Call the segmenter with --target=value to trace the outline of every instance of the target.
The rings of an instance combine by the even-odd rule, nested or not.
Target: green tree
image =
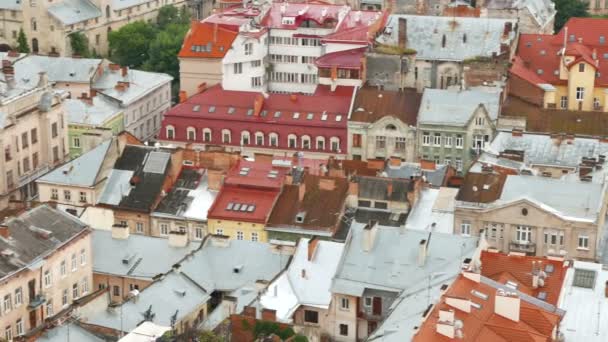
[[[26,36],[22,28],[20,28],[17,40],[17,45],[16,50],[21,53],[30,53],[30,49],[27,40]]]
[[[179,62],[177,56],[181,48],[184,37],[188,30],[188,26],[176,24],[169,24],[165,30],[160,31],[150,43],[148,53],[148,59],[143,66],[144,69],[150,71],[169,73],[175,80],[179,79]]]
[[[158,27],[162,30],[170,24],[179,22],[179,10],[175,7],[171,5],[165,5],[159,9],[158,13],[157,20]]]
[[[198,340],[201,342],[222,342],[225,340],[224,339],[216,335],[214,332],[210,331],[203,331],[199,336]]]
[[[75,32],[69,35],[70,39],[70,43],[73,55],[76,55],[87,58],[90,57],[89,44],[88,39],[83,33],[79,32]]]
[[[588,3],[577,0],[553,0],[555,4],[555,8],[557,12],[555,19],[554,27],[556,32],[560,30],[571,17],[589,17],[588,8]]]
[[[156,28],[152,25],[143,21],[137,21],[126,25],[115,31],[110,32],[109,37],[109,45],[112,55],[112,60],[116,63],[126,66],[137,68],[141,67],[148,59],[148,54],[150,43],[155,37],[157,32]]]

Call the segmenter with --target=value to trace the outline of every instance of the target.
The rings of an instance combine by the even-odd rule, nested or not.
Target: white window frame
[[[288,146],[288,148],[297,148],[297,144],[298,140],[296,135],[294,134],[289,134],[287,138]],[[293,141],[293,145],[292,143]]]
[[[330,148],[332,152],[340,152],[340,139],[337,137],[331,137],[330,140]]]
[[[245,145],[250,145],[251,143],[251,136],[250,132],[245,130],[241,132],[241,139],[240,144],[244,146]]]
[[[560,108],[562,109],[566,109],[568,106],[568,96],[561,96],[560,101]]]
[[[159,234],[162,236],[167,236],[169,233],[169,224],[167,223],[160,223],[159,225],[160,229],[159,230]]]
[[[422,139],[422,145],[425,146],[430,146],[431,144],[431,137],[430,132],[423,132]]]
[[[471,234],[471,222],[469,221],[462,221],[460,227],[460,229],[461,235],[468,236],[472,235]]]
[[[582,101],[584,100],[585,92],[585,88],[583,87],[576,87],[576,100],[578,101]]]
[[[259,241],[259,236],[258,232],[252,232],[251,235],[251,241],[255,242]]]
[[[453,137],[450,135],[444,135],[443,137],[444,142],[444,146],[447,147],[452,147],[452,143]]]
[[[577,244],[577,249],[582,250],[589,250],[589,236],[585,234],[580,234],[578,235]]]
[[[171,125],[167,125],[166,128],[166,135],[167,139],[175,139],[175,127]]]
[[[263,133],[259,131],[255,133],[255,145],[258,146],[264,146],[264,133]],[[261,142],[258,140],[261,139]]]
[[[188,126],[186,132],[186,140],[191,141],[196,141],[196,130],[194,127],[190,126]]]
[[[460,134],[458,134],[455,139],[455,147],[461,149],[464,147],[464,137]]]
[[[242,231],[237,231],[236,238],[238,240],[244,240],[244,232]]]
[[[316,149],[319,150],[325,150],[325,138],[321,136],[317,136],[315,140],[316,140]]]
[[[343,310],[350,310],[350,299],[346,297],[341,297],[340,300],[340,309]]]
[[[516,242],[526,244],[531,242],[532,240],[532,227],[528,226],[520,225],[518,225],[516,229]]]
[[[273,132],[269,134],[269,146],[273,147],[277,147],[278,145],[279,138],[277,133],[275,133]]]
[[[301,138],[301,148],[304,149],[311,149],[312,145],[311,144],[311,139],[309,135],[303,135]]]
[[[44,287],[47,288],[51,287],[52,285],[52,273],[50,269],[49,269],[44,272]]]
[[[212,140],[212,133],[211,129],[207,128],[205,128],[202,130],[203,136],[203,142],[211,142]],[[208,136],[208,140],[207,138]]]
[[[222,129],[222,143],[229,144],[231,143],[231,134],[230,130],[226,129]],[[227,140],[226,138],[227,136]]]

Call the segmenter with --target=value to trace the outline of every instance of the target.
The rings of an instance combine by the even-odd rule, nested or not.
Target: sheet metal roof
[[[65,25],[71,25],[91,19],[99,17],[102,15],[101,11],[92,3],[87,0],[62,0],[62,1],[51,5],[47,8],[49,13]]]
[[[458,189],[444,187],[439,189],[423,188],[420,193],[420,197],[416,204],[411,210],[407,218],[406,224],[406,228],[416,230],[429,231],[432,224],[435,224],[433,231],[442,233],[453,234],[454,218],[454,205],[455,199]]]
[[[161,86],[170,82],[173,78],[167,74],[142,71],[138,70],[129,69],[127,76],[122,76],[122,70],[115,71],[106,69],[101,77],[97,81],[93,83],[92,88],[97,90],[103,94],[119,101],[124,105],[128,105],[144,96],[153,90]],[[129,86],[122,91],[114,88],[119,81],[125,82],[129,82]]]
[[[102,166],[109,148],[112,142],[112,138],[103,142],[93,149],[48,173],[37,180],[39,182],[68,185],[73,186],[91,187],[95,185],[99,171]]]
[[[105,342],[105,340],[96,336],[85,329],[81,327],[76,323],[68,323],[58,326],[54,327],[51,329],[44,330],[41,336],[36,337],[36,341],[41,342],[61,342],[70,341],[93,342]]]
[[[103,97],[96,96],[92,98],[92,106],[79,99],[66,99],[63,103],[65,113],[68,115],[68,121],[70,124],[74,124],[98,126],[102,126],[109,120],[120,114],[122,110],[119,106],[103,98]]]
[[[0,0],[0,9],[13,10],[20,11],[21,9],[21,7],[22,1],[18,0]]]
[[[481,103],[488,112],[489,117],[493,120],[497,120],[500,104],[500,92],[491,92],[479,90],[467,90],[461,91],[441,89],[434,89],[426,88],[424,91],[418,115],[418,122],[421,124],[432,124],[445,125],[464,126],[471,118],[473,114]]]
[[[548,24],[555,16],[557,12],[554,3],[550,0],[490,0],[485,3],[485,6],[489,9],[504,10],[519,9],[517,10],[528,9],[533,19],[542,27]]]
[[[508,22],[514,29],[517,20],[481,18],[404,15],[393,14],[389,17],[384,34],[377,39],[381,44],[398,45],[399,29],[399,18],[405,18],[407,22],[407,47],[417,51],[416,59],[428,60],[462,61],[466,59],[481,56],[490,57],[494,54],[499,55],[503,53],[501,47],[502,43],[509,45],[517,37],[512,31],[505,37],[503,33]],[[445,35],[445,43],[442,41]]]
[[[132,234],[126,239],[116,239],[112,238],[111,231],[99,230],[94,230],[93,235],[93,271],[99,273],[150,280],[156,275],[170,271],[172,266],[198,247],[199,243],[191,242],[185,247],[173,247],[169,245],[168,239]]]
[[[99,200],[99,203],[114,205],[118,205],[123,197],[128,195],[131,189],[129,184],[129,180],[133,177],[134,172],[129,170],[120,170],[114,169],[110,171],[108,176],[108,180],[102,193]]]

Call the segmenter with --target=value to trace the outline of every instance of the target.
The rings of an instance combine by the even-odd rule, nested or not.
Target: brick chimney
[[[0,236],[2,236],[4,238],[8,238],[9,236],[9,229],[7,224],[5,223],[0,223]]]
[[[200,84],[199,84],[197,88],[197,93],[202,93],[206,91],[207,89],[207,84],[208,83],[204,82]]]
[[[247,317],[256,318],[256,315],[257,311],[255,307],[250,306],[246,306],[243,310],[243,315]]]
[[[363,251],[368,252],[370,252],[373,248],[375,240],[375,236],[378,228],[377,227],[377,221],[375,221],[371,220],[363,229],[362,236],[362,245]]]
[[[317,236],[314,237],[308,241],[307,252],[307,259],[308,261],[312,261],[313,258],[319,242],[319,240]]]
[[[119,224],[114,224],[111,229],[111,235],[113,239],[128,239],[130,231],[128,226],[124,226]]]
[[[523,136],[523,131],[519,129],[513,129],[512,132],[512,136],[515,137],[519,137]]]
[[[255,99],[254,102],[254,113],[253,113],[255,117],[259,117],[263,107],[264,101],[264,97],[262,94],[258,94]]]
[[[180,90],[179,93],[179,103],[183,103],[184,102],[188,99],[188,95],[186,91],[182,90]]]

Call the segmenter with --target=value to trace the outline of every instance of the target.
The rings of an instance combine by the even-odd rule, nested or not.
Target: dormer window
[[[576,41],[575,40],[575,35],[573,34],[572,33],[569,37],[569,41],[572,42]]]
[[[282,20],[282,25],[294,25],[295,23],[295,17],[283,17]]]

